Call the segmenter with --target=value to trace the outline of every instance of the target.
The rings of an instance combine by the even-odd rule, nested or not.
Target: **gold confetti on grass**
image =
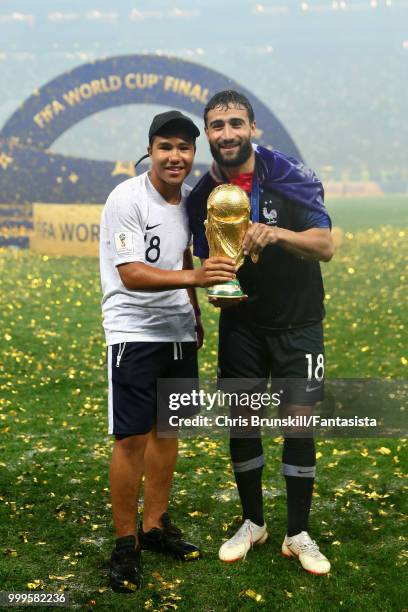
[[[359,565],[358,564],[351,561],[346,561],[346,565],[347,565],[353,569],[357,571],[359,571],[361,569]]]
[[[68,575],[61,576],[53,575],[49,575],[49,579],[52,580],[67,580],[75,576],[75,574],[66,574]]]
[[[256,592],[252,589],[251,588],[247,588],[240,592],[240,597],[243,597],[251,599],[257,602],[258,603],[264,603],[265,601],[262,595]]]
[[[105,441],[105,398],[88,397],[105,389],[104,349],[99,326],[99,291],[96,267],[88,274],[83,260],[63,263],[68,275],[62,275],[62,262],[53,256],[44,264],[34,253],[24,253],[16,259],[17,273],[2,275],[0,300],[2,304],[1,315],[3,332],[11,335],[11,341],[3,341],[1,360],[4,364],[2,398],[0,405],[0,428],[8,427],[3,439],[15,440],[21,447],[21,467],[11,468],[11,484],[18,492],[9,496],[14,500],[14,505],[2,503],[5,514],[12,514],[16,531],[30,525],[29,537],[31,544],[24,545],[20,540],[3,540],[3,546],[15,547],[23,564],[39,538],[50,539],[50,549],[34,550],[52,558],[51,531],[35,532],[36,520],[26,522],[26,511],[21,495],[26,487],[33,489],[33,496],[38,496],[40,487],[44,494],[43,499],[51,509],[62,501],[68,522],[82,535],[81,543],[86,543],[85,536],[94,536],[93,545],[109,536],[104,517],[97,516],[98,506],[94,504],[93,487],[99,497],[104,489],[93,477],[100,472],[111,451],[111,444]],[[392,284],[395,274],[388,270],[386,260],[373,261],[383,246],[371,235],[373,258],[365,264],[364,253],[358,246],[358,240],[346,240],[341,253],[342,264],[332,270],[336,257],[327,269],[331,297],[326,321],[331,326],[326,339],[338,341],[329,345],[328,369],[337,364],[336,377],[350,374],[402,376],[407,372],[400,355],[406,355],[406,326],[402,327],[405,314],[401,290]],[[386,526],[378,541],[387,543],[385,530],[397,514],[397,507],[389,509],[386,497],[390,492],[393,503],[400,484],[394,478],[403,478],[402,469],[392,461],[397,452],[392,441],[365,441],[361,443],[350,443],[352,454],[340,459],[338,473],[328,470],[342,490],[342,497],[335,500],[336,505],[357,510],[362,521],[366,519],[370,529],[379,529],[376,524]],[[200,440],[199,444],[191,440],[183,442],[185,455],[180,457],[186,473],[181,470],[174,497],[183,503],[183,514],[196,511],[191,500],[191,477],[196,475],[200,485],[205,480],[215,489],[228,495],[230,467],[226,444],[215,440]],[[394,234],[390,233],[388,254],[401,270],[402,241],[393,244]],[[160,591],[160,585],[154,579],[155,597],[149,590],[138,605],[143,609],[143,599],[152,599],[154,608],[160,609],[161,594],[169,595],[169,590]],[[80,440],[82,423],[85,427],[94,424],[100,434],[100,444],[94,444],[91,436],[82,444]],[[46,467],[54,464],[61,481],[54,479],[51,473],[49,487],[41,484],[44,477],[35,463]],[[47,396],[66,400],[60,412],[39,407]],[[343,528],[336,529],[325,541],[344,540],[342,550],[332,548],[340,555],[346,553],[348,542]],[[43,447],[36,446],[39,437],[25,434],[34,431],[30,426],[33,415],[45,426],[37,431],[44,432]],[[322,465],[339,458],[331,456],[333,446],[341,449],[342,442],[337,441],[330,446],[321,444]],[[356,461],[350,468],[361,483],[344,482],[344,471],[350,459]],[[71,570],[69,560],[52,566],[54,574],[63,575]],[[58,455],[61,442],[52,436],[60,430],[63,419],[67,424],[61,435],[66,451]],[[392,455],[382,457],[376,450],[376,444],[384,444],[393,449]],[[238,510],[236,497],[230,496],[231,510],[221,516],[225,520]],[[200,460],[214,467],[215,476],[206,478]],[[207,351],[208,373],[215,374],[216,361]],[[256,600],[237,600],[237,606],[256,608]],[[80,502],[64,501],[63,496],[68,491],[72,496],[77,489]],[[383,464],[396,476],[387,482],[381,470]],[[86,564],[78,578],[78,584],[87,585]],[[203,524],[202,539],[208,531],[206,520],[195,522],[197,528]],[[275,470],[279,462],[275,445],[271,442],[276,462],[268,465]],[[7,557],[3,564],[16,565],[21,561]],[[280,581],[280,596],[285,598],[282,586],[290,590],[291,586]],[[91,524],[102,524],[101,530],[91,533]],[[189,494],[179,497],[178,490],[182,484]],[[322,488],[322,499],[326,498],[331,483]],[[10,375],[18,369],[21,374],[17,383]],[[274,588],[262,592],[268,602]],[[63,529],[65,524],[54,521],[55,529]],[[80,425],[80,429],[73,435],[69,427]],[[355,274],[347,275],[347,266],[355,268]],[[60,390],[58,380],[67,386],[67,392]],[[37,575],[48,576],[48,571],[39,569]],[[362,354],[360,346],[370,346],[370,350]],[[23,459],[26,449],[36,453]],[[82,316],[83,330],[75,328]],[[378,510],[388,511],[389,517],[382,517]],[[77,463],[77,456],[85,460],[84,466]],[[31,391],[30,401],[24,401],[23,390],[27,397]],[[279,495],[277,509],[284,507]],[[78,299],[82,301],[82,307],[73,306]],[[374,468],[381,477],[374,481]],[[399,453],[402,465],[404,454],[402,449]],[[89,287],[92,297],[85,297]],[[387,232],[380,232],[382,241]],[[76,467],[65,471],[69,464]],[[216,331],[210,342],[216,341]],[[54,588],[62,585],[56,580]],[[90,507],[83,506],[86,499]],[[378,467],[372,465],[376,459]],[[26,426],[22,421],[28,418]]]
[[[203,512],[199,511],[195,510],[197,511],[189,512],[188,511],[188,515],[193,518],[200,518],[209,515],[204,514]]]
[[[383,455],[390,455],[392,451],[389,448],[385,447],[381,447],[377,449],[377,452]]]
[[[384,499],[390,497],[390,495],[388,494],[380,494],[376,491],[371,491],[373,492],[365,492],[364,494],[368,499],[375,500],[379,500]]]
[[[29,590],[43,590],[45,587],[44,583],[42,580],[38,579],[34,579],[33,581],[27,583],[27,585],[26,585]]]
[[[176,610],[178,607],[175,602],[181,601],[182,597],[176,592],[183,581],[180,579],[176,579],[172,581],[168,581],[158,572],[156,571],[151,574],[159,583],[158,590],[154,592],[154,597],[151,597],[145,601],[144,605],[145,609],[150,609],[156,611]],[[149,583],[149,587],[153,589],[155,584]]]
[[[123,583],[124,586],[131,591],[136,591],[139,589],[138,585],[126,580],[124,580]]]

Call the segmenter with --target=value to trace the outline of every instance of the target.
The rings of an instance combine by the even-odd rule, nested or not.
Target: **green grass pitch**
[[[0,590],[69,592],[72,607],[82,609],[212,611],[235,610],[404,610],[408,602],[406,566],[408,556],[404,518],[404,472],[406,468],[406,440],[392,439],[317,440],[318,468],[310,531],[332,563],[332,572],[326,577],[310,576],[296,563],[280,556],[280,548],[285,531],[285,490],[280,471],[281,439],[264,440],[267,463],[264,476],[266,516],[271,538],[266,545],[249,553],[246,560],[235,564],[221,564],[216,556],[219,546],[239,525],[240,507],[229,463],[226,439],[182,439],[171,501],[171,513],[191,540],[202,545],[206,556],[198,563],[184,564],[144,553],[144,588],[133,595],[114,594],[107,587],[107,564],[113,541],[107,471],[112,443],[107,434],[105,352],[101,325],[98,262],[89,258],[47,257],[24,251],[0,251],[1,282],[0,516]],[[343,243],[331,263],[322,265],[325,279],[327,316],[325,321],[327,377],[372,377],[407,378],[407,270],[408,200],[396,197],[377,200],[337,200],[328,205],[336,225],[344,229]],[[217,313],[200,294],[207,337],[200,356],[201,374],[207,378],[216,375]]]

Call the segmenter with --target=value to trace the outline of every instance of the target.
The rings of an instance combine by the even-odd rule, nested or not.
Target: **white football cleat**
[[[219,551],[219,559],[225,562],[234,562],[246,557],[247,552],[255,545],[264,544],[268,538],[266,524],[259,526],[247,518],[234,536],[223,544]]]
[[[308,532],[304,531],[292,537],[285,536],[282,546],[282,554],[286,557],[297,557],[303,568],[307,571],[314,574],[325,574],[329,572],[331,567],[329,560],[321,553],[318,546],[315,541],[310,538]]]

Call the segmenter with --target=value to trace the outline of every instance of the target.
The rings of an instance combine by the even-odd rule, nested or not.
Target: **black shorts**
[[[122,435],[145,434],[151,431],[156,419],[157,399],[157,379],[166,378],[198,379],[197,348],[196,342],[126,342],[108,347],[108,373],[109,385],[108,404],[109,434]]]
[[[270,379],[276,380],[275,386],[283,387],[285,392],[285,403],[311,406],[324,399],[324,352],[323,329],[321,322],[304,327],[277,332],[266,333],[253,330],[249,326],[243,327],[242,322],[231,313],[224,312],[220,316],[219,339],[218,378],[223,379],[233,378]],[[278,390],[272,384],[272,391]]]

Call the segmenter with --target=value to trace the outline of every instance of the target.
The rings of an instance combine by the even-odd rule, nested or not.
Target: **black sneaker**
[[[182,531],[172,523],[168,513],[164,513],[160,518],[160,522],[164,528],[153,528],[147,532],[144,532],[141,524],[138,532],[139,544],[142,549],[168,554],[179,560],[187,561],[198,560],[201,556],[200,550],[197,546],[182,539]]]
[[[136,541],[133,535],[133,547],[129,546],[121,548],[116,547],[112,553],[110,563],[110,585],[115,592],[130,593],[139,589],[141,585],[141,554],[140,547],[136,548],[134,546]]]

